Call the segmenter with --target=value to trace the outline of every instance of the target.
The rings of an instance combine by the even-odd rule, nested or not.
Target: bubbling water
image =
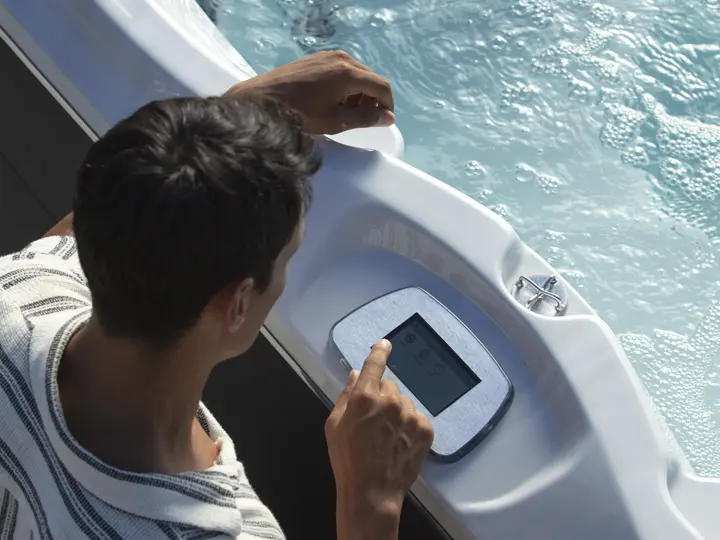
[[[244,0],[213,0],[220,29],[259,72],[317,50],[342,48],[392,80],[396,96],[396,114],[406,142],[406,160],[472,196],[509,221],[525,241],[568,278],[615,331],[649,393],[695,469],[702,475],[720,476],[720,219],[720,7],[718,0],[490,0],[480,4],[471,0]]]

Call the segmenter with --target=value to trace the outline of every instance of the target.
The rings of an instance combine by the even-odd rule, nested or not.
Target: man
[[[20,252],[0,260],[0,539],[283,538],[281,526],[257,498],[227,435],[199,401],[212,367],[247,350],[285,285],[287,263],[304,238],[303,218],[311,199],[310,179],[322,163],[313,133],[333,133],[358,126],[387,125],[394,121],[390,84],[344,53],[319,53],[232,87],[224,97],[176,99],[150,103],[118,124],[92,146],[78,174],[73,213]],[[327,442],[337,488],[337,529],[340,540],[396,538],[402,502],[432,442],[432,427],[392,382],[380,380],[391,348],[384,340],[374,347],[361,372],[353,372],[326,425]]]

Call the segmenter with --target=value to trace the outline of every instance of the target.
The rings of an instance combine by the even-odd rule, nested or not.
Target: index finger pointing
[[[359,391],[374,390],[378,390],[381,379],[387,364],[387,359],[391,350],[391,345],[389,340],[383,339],[376,343],[373,347],[363,366],[355,386],[355,390]]]

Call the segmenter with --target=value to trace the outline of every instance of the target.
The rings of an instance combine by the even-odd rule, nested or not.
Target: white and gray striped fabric
[[[129,473],[106,465],[79,446],[67,429],[62,413],[56,378],[58,366],[65,346],[72,335],[89,317],[91,309],[90,294],[77,257],[74,237],[56,236],[36,241],[17,253],[0,258],[0,540],[66,540],[229,539],[283,539],[283,533],[269,510],[258,499],[236,457],[232,441],[203,405],[199,404],[198,419],[213,440],[221,441],[220,454],[214,466],[205,471],[171,475]]]

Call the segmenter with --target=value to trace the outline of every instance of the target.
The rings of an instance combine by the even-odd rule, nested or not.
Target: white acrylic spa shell
[[[717,480],[695,478],[655,414],[641,384],[611,331],[567,283],[568,306],[564,316],[543,316],[524,308],[510,293],[520,276],[553,274],[550,266],[524,244],[502,219],[461,193],[397,159],[403,148],[397,129],[377,129],[347,133],[338,139],[355,146],[379,149],[385,153],[360,149],[327,140],[325,164],[315,180],[316,197],[307,222],[306,240],[291,265],[287,289],[268,320],[264,331],[311,386],[333,401],[347,378],[329,338],[332,325],[366,302],[405,287],[422,287],[455,313],[484,344],[515,386],[515,397],[503,420],[481,445],[452,465],[428,459],[412,491],[454,539],[532,540],[666,540],[715,539],[720,535],[720,485]],[[173,95],[218,93],[254,72],[191,0],[0,0],[0,37],[10,43],[62,103],[94,133],[103,133],[110,125],[150,99]]]

